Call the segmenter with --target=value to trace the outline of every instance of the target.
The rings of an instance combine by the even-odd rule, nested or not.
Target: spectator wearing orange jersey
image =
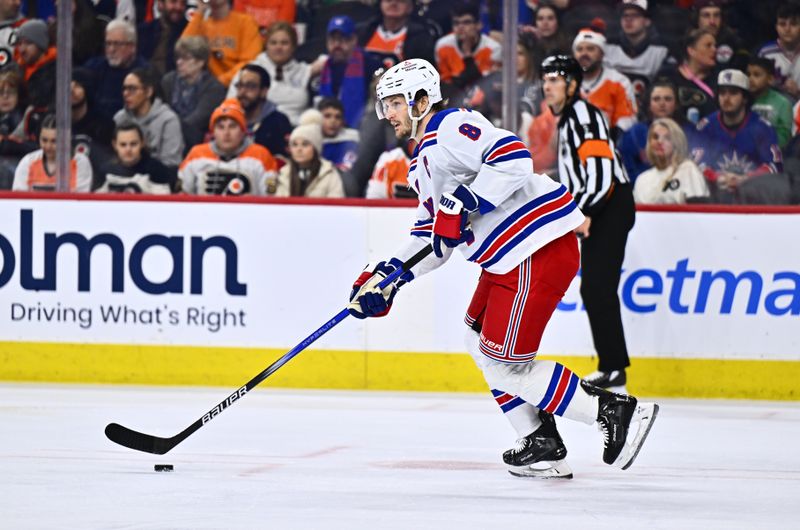
[[[380,0],[380,15],[371,21],[360,34],[359,42],[367,53],[382,61],[387,68],[397,62],[411,58],[422,58],[434,63],[434,51],[436,32],[433,27],[425,24],[424,20],[411,19],[414,8],[414,0]]]
[[[14,191],[55,191],[57,186],[56,161],[56,121],[54,115],[50,114],[43,119],[39,139],[40,149],[32,152],[23,157],[16,169],[12,189]],[[76,192],[90,192],[93,174],[91,164],[88,158],[80,153],[76,153],[70,163],[69,191]]]
[[[366,198],[371,199],[416,198],[417,194],[415,190],[409,186],[407,178],[410,162],[409,152],[400,146],[381,154],[377,162],[373,173],[367,185]]]
[[[604,113],[611,127],[623,132],[628,130],[637,120],[637,106],[633,88],[627,77],[618,71],[603,64],[606,37],[595,27],[581,29],[573,42],[573,55],[584,71],[583,81],[581,87],[581,96]]]
[[[208,66],[210,71],[226,88],[238,70],[258,55],[263,50],[263,41],[260,36],[255,20],[248,14],[232,11],[228,0],[210,0],[207,4],[202,2],[184,31],[182,37],[198,35],[203,36],[208,40],[211,53]]]
[[[184,192],[199,195],[265,195],[274,191],[277,172],[277,163],[269,151],[264,147],[254,143],[247,135],[247,126],[244,113],[237,99],[226,99],[212,114],[210,124],[213,137],[211,142],[198,145],[192,148],[180,167],[178,174]]]
[[[453,32],[441,38],[436,42],[435,51],[437,66],[443,85],[450,85],[453,89],[464,90],[475,84],[484,76],[499,68],[501,63],[501,46],[496,41],[481,33],[482,27],[477,7],[467,4],[460,4],[451,11],[452,16]]]
[[[248,14],[253,17],[262,35],[266,39],[266,30],[272,23],[280,21],[294,24],[296,15],[296,4],[295,0],[233,0],[233,10]]]

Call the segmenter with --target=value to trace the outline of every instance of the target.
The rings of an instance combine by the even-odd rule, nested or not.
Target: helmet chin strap
[[[408,113],[412,123],[411,136],[412,140],[416,138],[416,134],[419,122],[421,120],[430,112],[431,105],[428,106],[421,116],[417,117],[413,116],[412,110],[416,102],[414,101],[410,101],[408,107]]]

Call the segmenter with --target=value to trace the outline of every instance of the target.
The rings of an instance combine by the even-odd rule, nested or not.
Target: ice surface
[[[800,403],[779,403],[660,400],[661,412],[634,466],[625,472],[601,463],[601,437],[596,428],[559,420],[575,479],[557,482],[514,478],[500,465],[500,453],[514,443],[514,435],[488,395],[420,394],[260,390],[248,395],[165,456],[142,454],[115,445],[104,437],[103,428],[112,421],[162,437],[176,434],[229,394],[232,389],[141,388],[2,384],[0,396],[0,528],[204,529],[208,528],[333,529],[645,528],[797,528],[800,511]],[[173,473],[156,473],[153,464],[174,464]]]

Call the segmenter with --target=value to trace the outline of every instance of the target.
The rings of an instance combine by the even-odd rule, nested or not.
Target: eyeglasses
[[[131,45],[133,45],[133,42],[125,41],[105,41],[105,46],[110,48],[115,47],[121,47]]]
[[[135,92],[142,89],[144,87],[137,85],[123,85],[122,90],[124,92]]]
[[[251,82],[236,82],[238,83],[234,83],[234,88],[238,90],[241,89],[253,90],[257,90],[261,89],[260,84]]]

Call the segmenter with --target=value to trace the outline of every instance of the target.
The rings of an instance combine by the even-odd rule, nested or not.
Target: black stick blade
[[[171,439],[162,438],[134,431],[116,423],[109,423],[105,429],[105,434],[111,441],[128,448],[144,452],[161,455],[165,454],[175,446]]]

